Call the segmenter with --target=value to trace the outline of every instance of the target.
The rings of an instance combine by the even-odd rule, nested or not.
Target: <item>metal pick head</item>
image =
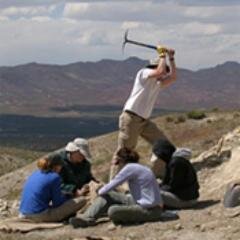
[[[128,29],[125,31],[124,38],[122,46],[122,51],[123,55],[124,53],[125,46],[128,41],[128,37],[127,39],[128,35]]]

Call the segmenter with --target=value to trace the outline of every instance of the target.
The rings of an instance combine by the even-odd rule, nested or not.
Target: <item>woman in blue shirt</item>
[[[82,208],[86,201],[83,197],[79,197],[74,199],[69,199],[61,193],[61,178],[59,174],[62,168],[63,163],[61,159],[57,156],[51,158],[49,157],[42,158],[38,160],[37,165],[39,169],[32,173],[32,175],[28,177],[23,189],[20,206],[20,217],[30,219],[36,222],[56,222],[61,221],[77,212],[78,210]]]

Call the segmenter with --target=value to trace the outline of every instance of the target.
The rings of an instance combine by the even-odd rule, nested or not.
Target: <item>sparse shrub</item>
[[[101,178],[101,180],[105,183],[107,183],[109,180],[109,174],[107,171]]]
[[[21,195],[21,190],[17,189],[14,189],[9,192],[8,193],[6,196],[7,201],[8,200],[12,200],[19,199],[20,193]]]
[[[240,113],[239,112],[235,112],[233,115],[233,118],[239,118],[240,117]]]
[[[212,112],[219,112],[221,110],[217,107],[216,107],[212,109]]]
[[[94,164],[96,166],[98,166],[104,164],[104,163],[106,160],[106,158],[102,157],[103,158],[99,158],[95,159]]]
[[[207,139],[203,141],[203,145],[209,145],[213,144],[213,140],[211,139]]]
[[[206,115],[204,111],[198,110],[195,110],[188,112],[187,115],[189,119],[193,119],[198,120],[206,118]]]
[[[207,123],[209,123],[209,124],[213,122],[212,119],[207,119]]]
[[[178,116],[175,122],[176,124],[185,122],[186,120],[185,116],[181,115],[179,116]]]
[[[166,122],[168,122],[169,123],[174,121],[174,118],[170,116],[167,116],[166,118]]]

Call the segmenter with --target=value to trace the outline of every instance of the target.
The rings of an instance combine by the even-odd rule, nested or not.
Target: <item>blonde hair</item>
[[[48,168],[48,160],[45,158],[41,158],[39,159],[38,159],[37,163],[37,167],[41,170],[47,170]]]
[[[62,167],[63,163],[60,157],[58,156],[45,156],[37,160],[37,166],[40,170],[45,171],[49,171],[53,170],[54,167],[60,165],[61,165]]]

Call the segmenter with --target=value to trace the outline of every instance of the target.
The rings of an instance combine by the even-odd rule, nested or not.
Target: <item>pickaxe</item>
[[[149,48],[155,50],[157,50],[157,46],[152,45],[139,42],[128,39],[128,30],[126,30],[124,36],[124,40],[122,46],[122,52],[124,52],[125,45],[128,43],[144,47]]]

